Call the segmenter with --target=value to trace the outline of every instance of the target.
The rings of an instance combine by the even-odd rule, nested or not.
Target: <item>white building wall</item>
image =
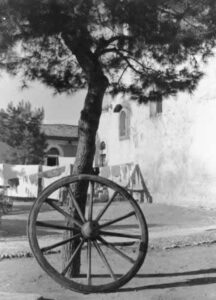
[[[121,164],[130,162],[139,163],[141,169],[145,180],[154,199],[157,202],[163,201],[175,203],[181,203],[193,205],[212,205],[216,206],[216,186],[215,182],[216,176],[216,87],[215,83],[216,73],[216,60],[214,59],[211,63],[206,76],[205,76],[192,96],[186,93],[180,93],[177,97],[168,99],[163,101],[163,113],[154,118],[149,118],[149,105],[140,105],[130,100],[131,118],[130,139],[121,141],[119,138],[119,113],[114,113],[113,109],[117,103],[124,103],[127,101],[119,97],[112,103],[112,107],[107,111],[103,112],[98,132],[99,140],[105,142],[107,146],[107,161],[109,165]]]
[[[118,113],[114,113],[112,112],[114,111],[111,110],[104,112],[100,122],[100,124],[98,133],[100,141],[104,141],[106,145],[106,147],[107,161],[109,165],[124,164],[122,163],[132,162],[134,159],[134,146],[131,140],[132,139],[128,139],[120,141],[119,138],[119,115]]]

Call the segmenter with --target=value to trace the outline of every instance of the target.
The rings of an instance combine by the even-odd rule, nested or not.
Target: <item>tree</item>
[[[199,70],[199,60],[205,60],[211,53],[211,49],[215,46],[216,4],[214,0],[175,0],[39,0],[3,0],[0,12],[1,23],[2,67],[8,71],[15,74],[19,72],[23,75],[24,85],[30,80],[38,79],[58,92],[72,93],[80,89],[87,88],[87,94],[79,122],[79,138],[77,154],[73,173],[91,173],[95,149],[95,139],[102,108],[102,102],[106,91],[114,96],[118,93],[129,94],[132,99],[140,102],[159,101],[168,95],[175,94],[180,90],[187,90],[191,93],[203,73]],[[77,197],[82,210],[85,210],[85,196],[78,192]]]
[[[38,164],[42,162],[46,145],[46,138],[44,134],[40,131],[41,124],[44,117],[44,113],[43,109],[37,109],[33,110],[30,103],[21,101],[16,107],[12,103],[8,104],[7,109],[0,111],[0,140],[11,146],[14,150],[13,156],[7,157],[7,161],[11,163],[22,164]]]

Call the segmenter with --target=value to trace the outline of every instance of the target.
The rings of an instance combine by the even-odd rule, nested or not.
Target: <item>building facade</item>
[[[78,142],[78,126],[73,125],[59,124],[43,124],[41,127],[41,131],[45,134],[47,141],[47,145],[46,154],[44,160],[44,164],[50,166],[60,165],[59,164],[59,159],[63,157],[66,158],[74,158],[76,155],[77,146]]]
[[[97,148],[95,163],[99,166],[109,166],[132,163],[139,165],[147,185],[153,197],[154,201],[158,202],[163,201],[175,204],[179,202],[201,204],[205,202],[214,203],[216,194],[215,182],[216,174],[216,137],[213,133],[213,128],[216,128],[216,100],[205,96],[190,95],[182,93],[177,96],[160,102],[152,102],[141,105],[135,102],[120,96],[112,100],[106,99],[98,131]]]

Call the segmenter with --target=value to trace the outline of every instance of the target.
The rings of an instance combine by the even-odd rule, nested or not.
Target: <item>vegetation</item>
[[[7,157],[6,161],[10,163],[23,164],[38,164],[42,162],[46,145],[46,139],[43,133],[41,133],[40,128],[44,115],[43,109],[37,109],[33,110],[29,102],[25,103],[22,101],[15,107],[11,102],[8,106],[6,110],[1,109],[0,114],[0,141],[4,142],[13,148],[13,152]]]

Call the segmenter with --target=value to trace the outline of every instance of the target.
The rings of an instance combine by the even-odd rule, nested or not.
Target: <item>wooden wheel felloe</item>
[[[29,240],[32,251],[41,267],[56,281],[63,286],[72,290],[83,293],[92,293],[113,291],[125,284],[137,273],[144,261],[146,255],[148,243],[148,232],[146,222],[142,212],[135,201],[126,190],[109,180],[96,176],[83,174],[76,176],[69,176],[61,179],[48,186],[41,194],[34,204],[29,215],[28,226],[28,232]],[[83,213],[77,200],[74,191],[74,185],[86,183],[88,187],[86,198],[87,199],[85,213]],[[67,263],[62,267],[61,251],[64,246],[72,241],[76,241],[76,246]],[[62,204],[61,197],[63,189],[67,191],[67,197],[71,198],[77,217],[73,217],[68,212],[68,208]],[[69,269],[80,253],[81,257],[81,267],[80,274],[71,278],[67,274]],[[62,232],[66,231],[74,233],[70,238],[63,238]]]

